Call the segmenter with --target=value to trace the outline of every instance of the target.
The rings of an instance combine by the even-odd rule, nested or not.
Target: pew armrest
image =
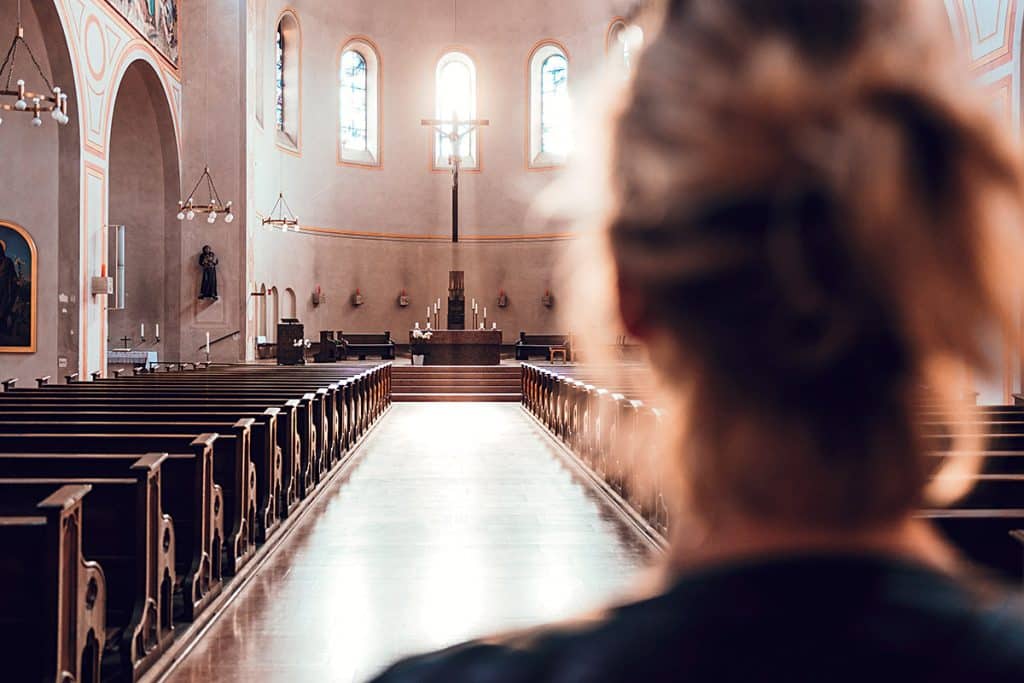
[[[3,381],[2,384],[4,392],[8,392],[15,388],[16,383],[18,382],[18,378],[10,378]]]
[[[36,378],[37,386],[40,387],[46,386],[50,382],[51,378],[50,376],[40,377]]]
[[[70,384],[74,383],[78,381],[79,373],[73,373],[64,376],[66,383]]]
[[[115,379],[119,379],[124,372],[124,369],[117,369],[113,371],[113,375]]]
[[[92,381],[96,381],[100,380],[102,376],[102,372],[98,371],[93,371],[95,372],[90,373],[90,378],[91,376]]]

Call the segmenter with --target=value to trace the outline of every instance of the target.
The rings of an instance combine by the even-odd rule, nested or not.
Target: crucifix
[[[460,120],[458,114],[454,112],[450,120],[428,119],[421,120],[421,125],[430,127],[434,129],[451,143],[452,152],[448,160],[451,167],[452,175],[452,242],[456,244],[459,240],[459,218],[458,201],[459,177],[462,161],[461,146],[463,139],[479,127],[489,126],[489,120],[479,119]]]
[[[132,338],[128,336],[125,336],[120,339],[121,342],[122,340],[123,348],[127,349],[131,349],[129,345],[132,340]]]

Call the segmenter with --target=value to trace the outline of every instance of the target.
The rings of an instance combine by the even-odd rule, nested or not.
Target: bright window
[[[569,58],[564,48],[554,41],[546,41],[535,47],[529,58],[529,149],[528,166],[532,168],[553,168],[563,165],[572,148],[572,124],[569,85]]]
[[[564,54],[553,54],[544,60],[541,69],[541,137],[540,148],[542,153],[565,157],[568,151],[569,132],[568,63]]]
[[[341,71],[341,143],[344,149],[355,151],[368,151],[368,98],[367,65],[366,59],[356,50],[346,50],[342,56]]]
[[[340,163],[374,167],[380,167],[380,59],[376,48],[368,38],[358,37],[350,40],[342,47],[339,65],[339,140],[338,159]]]
[[[620,69],[624,78],[628,78],[635,66],[636,58],[644,43],[644,33],[641,27],[635,24],[630,24],[621,19],[616,19],[609,28],[606,46],[606,51],[615,66]]]
[[[438,64],[436,79],[436,115],[439,120],[450,121],[468,121],[476,118],[476,76],[475,67],[471,59],[465,54],[454,52],[444,56]],[[466,126],[460,126],[456,133],[465,133],[458,145],[461,162],[464,168],[477,168],[477,131]],[[450,166],[450,159],[457,152],[449,136],[453,130],[453,126],[445,126],[436,134],[435,145],[435,167],[446,168]]]

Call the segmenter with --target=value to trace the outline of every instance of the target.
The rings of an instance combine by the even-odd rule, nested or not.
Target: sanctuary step
[[[399,366],[393,366],[392,400],[401,402],[521,402],[521,370],[519,366]]]

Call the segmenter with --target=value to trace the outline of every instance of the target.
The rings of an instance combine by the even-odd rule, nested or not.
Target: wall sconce
[[[554,298],[550,291],[551,290],[546,290],[544,295],[542,298],[542,303],[545,307],[549,308],[553,307],[554,303]]]
[[[312,294],[312,303],[314,307],[317,307],[323,303],[326,303],[326,295],[322,291],[321,287],[318,285],[314,290]]]
[[[410,306],[410,299],[407,294],[406,289],[403,288],[399,294],[397,302],[399,306],[403,308]]]
[[[359,288],[358,287],[353,295],[352,294],[351,301],[352,305],[356,307],[363,305],[364,299]]]
[[[501,289],[498,296],[497,301],[497,305],[501,308],[506,308],[509,304],[509,300],[505,290]]]

